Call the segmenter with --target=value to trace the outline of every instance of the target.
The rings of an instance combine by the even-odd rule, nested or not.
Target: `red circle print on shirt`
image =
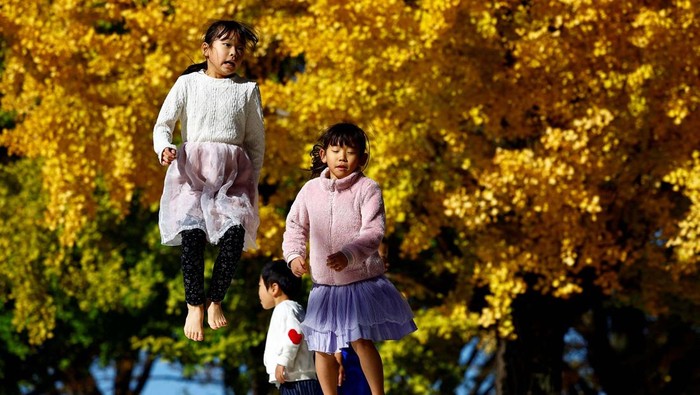
[[[302,340],[303,336],[303,335],[299,333],[294,329],[290,329],[288,333],[288,335],[293,344],[300,344]]]

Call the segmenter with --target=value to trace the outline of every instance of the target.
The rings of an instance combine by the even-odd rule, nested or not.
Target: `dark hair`
[[[273,284],[276,283],[289,299],[296,300],[301,290],[301,278],[295,276],[289,268],[284,260],[275,260],[265,264],[262,269],[261,276],[264,284],[267,289]]]
[[[226,39],[233,35],[246,47],[246,50],[252,52],[255,48],[258,42],[258,36],[254,29],[250,26],[244,23],[233,20],[219,20],[212,23],[208,28],[203,37],[203,42],[210,45],[217,39]],[[206,70],[207,66],[206,59],[204,62],[192,64],[183,71],[182,75],[187,74],[201,70]]]
[[[358,126],[352,123],[342,122],[331,126],[323,132],[310,152],[312,159],[312,163],[310,168],[311,172],[311,178],[318,177],[327,166],[321,159],[320,154],[321,149],[326,150],[329,146],[334,145],[351,147],[360,151],[360,154],[366,154],[369,159],[369,140],[367,134]]]

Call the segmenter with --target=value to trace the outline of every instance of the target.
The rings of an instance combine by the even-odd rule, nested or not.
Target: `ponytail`
[[[311,172],[311,178],[317,178],[328,165],[322,161],[320,155],[320,150],[323,149],[322,144],[317,144],[313,146],[313,147],[310,153],[312,159],[312,163],[309,169]]]
[[[207,66],[207,61],[203,61],[205,62],[191,64],[191,65],[186,68],[182,73],[181,75],[185,75],[188,74],[202,70],[206,70]]]

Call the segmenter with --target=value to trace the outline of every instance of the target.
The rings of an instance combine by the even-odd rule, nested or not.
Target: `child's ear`
[[[322,162],[323,163],[327,163],[326,151],[322,148],[320,149],[319,150],[319,155]]]
[[[202,53],[205,58],[209,56],[208,55],[209,45],[205,42],[203,42],[201,46]]]
[[[281,288],[280,288],[278,283],[272,283],[269,288],[270,293],[275,297],[280,296],[280,295],[282,292]]]

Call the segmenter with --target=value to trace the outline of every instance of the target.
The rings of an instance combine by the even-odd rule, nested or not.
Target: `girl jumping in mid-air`
[[[378,184],[364,175],[361,169],[368,161],[367,137],[363,130],[354,124],[342,123],[331,126],[320,138],[312,151],[312,177],[319,176],[307,182],[299,192],[288,214],[283,239],[283,255],[296,276],[309,272],[306,262],[307,240],[310,246],[309,259],[313,286],[308,299],[307,314],[301,326],[310,350],[315,351],[317,372],[324,394],[337,394],[338,366],[334,354],[344,347],[351,346],[358,355],[362,369],[373,394],[384,394],[382,360],[373,342],[401,338],[417,329],[408,303],[384,275],[385,265],[378,251],[385,232],[385,215],[382,194]]]
[[[181,261],[188,312],[184,327],[185,336],[198,342],[204,339],[203,322],[206,309],[208,325],[214,330],[228,325],[220,305],[231,282],[242,251],[254,247],[259,220],[257,198],[257,187],[265,149],[265,138],[260,93],[256,83],[242,78],[235,74],[242,62],[247,51],[252,51],[257,43],[258,37],[251,28],[237,21],[216,21],[205,32],[201,48],[205,61],[188,67],[177,80],[164,101],[153,131],[154,148],[162,165],[171,165],[166,174],[160,208],[159,221],[162,243],[171,246],[182,245]],[[207,242],[220,245],[220,249],[214,265],[209,293],[205,298],[204,287],[204,250]],[[183,144],[178,148],[171,142],[177,120],[180,124]]]

